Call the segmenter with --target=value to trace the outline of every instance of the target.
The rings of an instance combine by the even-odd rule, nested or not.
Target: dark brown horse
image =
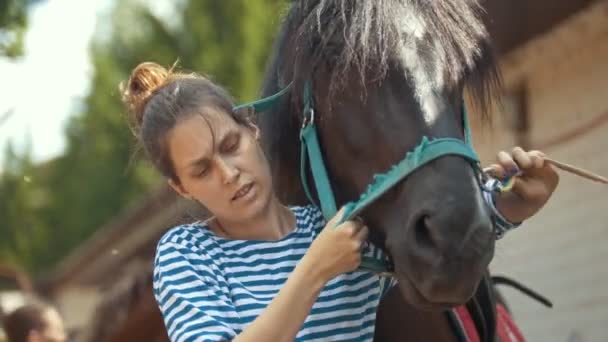
[[[263,92],[264,97],[273,94],[292,82],[290,93],[278,106],[258,117],[280,198],[289,203],[307,203],[299,178],[300,163],[299,130],[302,124],[303,91],[306,81],[312,85],[320,144],[338,205],[356,199],[371,181],[374,174],[385,172],[417,145],[423,136],[463,138],[463,90],[468,86],[482,112],[499,77],[480,15],[481,9],[476,0],[302,0],[293,2],[276,41]],[[377,318],[376,341],[456,341],[446,309],[467,303],[483,341],[494,341],[494,292],[488,281],[487,267],[494,254],[495,234],[488,210],[482,199],[476,171],[468,160],[455,156],[444,156],[425,165],[406,178],[361,214],[371,229],[370,239],[388,253],[393,261],[398,285],[382,302]]]

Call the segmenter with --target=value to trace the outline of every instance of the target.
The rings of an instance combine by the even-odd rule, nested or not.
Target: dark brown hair
[[[214,83],[206,77],[193,73],[175,72],[173,67],[168,70],[160,65],[150,62],[144,62],[135,67],[126,83],[121,83],[120,87],[123,101],[130,113],[130,122],[132,131],[141,143],[148,157],[164,176],[178,182],[171,157],[168,152],[166,138],[167,134],[179,121],[194,115],[202,115],[205,110],[212,109],[227,113],[239,124],[248,125],[249,121],[245,111],[233,112],[234,102],[230,95],[221,87]]]
[[[41,332],[47,327],[47,323],[44,319],[44,313],[52,308],[48,305],[41,302],[35,302],[23,306],[15,310],[3,318],[3,326],[9,342],[26,342],[28,336],[31,331],[36,331]]]

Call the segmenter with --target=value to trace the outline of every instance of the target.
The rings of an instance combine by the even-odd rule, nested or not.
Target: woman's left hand
[[[496,201],[496,207],[505,219],[513,223],[519,223],[529,218],[538,212],[547,202],[558,185],[559,177],[556,171],[549,163],[545,161],[545,154],[540,151],[525,151],[519,147],[515,147],[510,154],[504,151],[499,152],[497,156],[497,164],[491,164],[490,175],[500,179],[504,179],[515,174],[514,184],[511,190],[497,194]]]

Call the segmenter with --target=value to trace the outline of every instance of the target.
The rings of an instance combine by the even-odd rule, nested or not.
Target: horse
[[[290,5],[276,38],[266,72],[261,95],[266,97],[288,89],[275,105],[256,118],[270,164],[279,199],[291,204],[303,204],[318,200],[321,194],[313,189],[308,195],[300,180],[301,156],[299,130],[314,119],[320,149],[336,204],[340,206],[357,198],[374,179],[374,175],[387,171],[421,144],[421,138],[465,140],[466,118],[463,96],[467,88],[473,107],[485,114],[500,84],[500,76],[483,19],[483,9],[477,0],[452,0],[434,1],[412,0],[294,0]],[[397,283],[383,299],[377,314],[375,340],[458,341],[451,308],[466,306],[482,341],[494,341],[496,333],[496,292],[490,281],[488,267],[494,252],[496,232],[488,209],[482,198],[480,168],[473,162],[458,155],[444,155],[419,166],[358,213],[370,229],[369,239],[390,257],[392,271]],[[308,166],[302,174],[310,179],[312,169]]]

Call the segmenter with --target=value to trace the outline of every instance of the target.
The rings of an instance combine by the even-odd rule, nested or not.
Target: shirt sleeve
[[[199,341],[211,342],[220,341],[231,341],[237,334],[232,327],[238,323],[238,316],[230,300],[224,295],[216,276],[214,276],[214,265],[210,260],[206,260],[189,248],[180,244],[172,242],[161,242],[158,246],[154,264],[154,293],[165,323],[169,337],[174,342]]]
[[[491,212],[492,220],[496,233],[496,240],[501,239],[508,232],[519,227],[521,224],[521,222],[513,223],[506,219],[499,211],[496,206],[495,200],[495,196],[496,192],[486,191],[482,191],[483,195],[485,201],[489,207]],[[486,189],[498,189],[497,186],[500,182],[498,180],[490,177],[485,184]]]

